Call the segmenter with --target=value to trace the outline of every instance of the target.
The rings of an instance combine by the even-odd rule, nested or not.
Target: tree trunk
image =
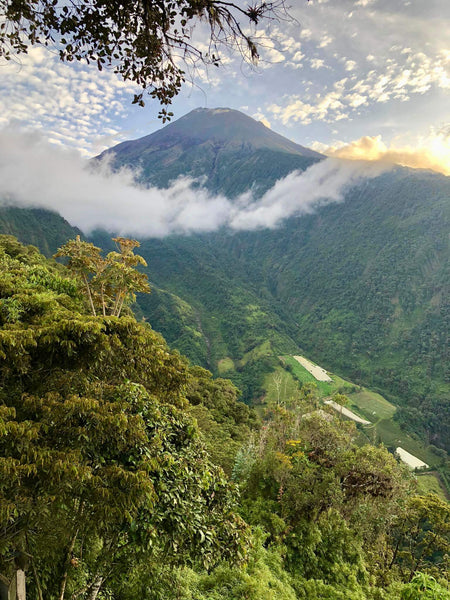
[[[118,316],[119,309],[123,293],[125,296],[126,292],[126,291],[121,288],[117,291],[114,306],[112,312],[112,316]]]
[[[60,591],[59,595],[58,600],[64,600],[65,590],[67,582],[68,576],[68,572],[71,559],[78,533],[78,529],[74,535],[69,545],[66,556],[64,567],[64,571],[61,582],[60,587]]]
[[[101,296],[102,308],[103,316],[106,316],[106,306],[104,296],[104,284],[102,284],[101,287]]]
[[[96,600],[97,597],[102,585],[104,581],[104,577],[97,575],[92,584],[90,588],[89,593],[87,597],[87,600]]]
[[[95,317],[96,315],[96,313],[95,308],[93,302],[92,296],[88,280],[86,275],[83,272],[83,278],[86,288],[92,312]]]
[[[126,298],[126,294],[123,294],[123,296],[120,305],[118,309],[117,315],[118,317],[120,316],[123,305]]]
[[[13,578],[10,584],[8,592],[8,598],[11,600],[26,600],[26,591],[25,572],[21,569],[17,569],[14,574]]]

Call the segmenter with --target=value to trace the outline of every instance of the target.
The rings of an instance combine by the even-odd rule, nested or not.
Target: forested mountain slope
[[[447,584],[450,504],[433,494],[418,495],[415,478],[383,447],[360,442],[355,423],[344,421],[325,404],[317,411],[319,399],[311,386],[297,387],[284,404],[270,403],[262,424],[255,411],[237,401],[237,389],[226,379],[213,379],[206,370],[192,366],[146,323],[136,321],[128,305],[137,289],[145,290],[145,278],[133,268],[141,262],[134,239],[116,238],[117,251],[107,255],[79,237],[66,243],[57,253],[68,260],[66,266],[45,258],[32,246],[23,246],[12,236],[0,236],[0,518],[0,590],[2,598],[20,577],[30,598],[97,600],[103,598],[130,600],[235,600],[239,598],[281,600],[450,600]],[[121,297],[123,310],[115,310]]]
[[[225,368],[249,396],[259,394],[254,378],[259,369],[253,370],[249,390],[246,375],[255,357],[280,352],[292,341],[326,366],[344,373],[353,379],[379,388],[406,407],[398,414],[432,440],[442,443],[450,434],[444,425],[448,420],[449,366],[448,356],[450,277],[448,232],[450,228],[450,178],[435,173],[398,167],[372,179],[368,179],[348,189],[344,202],[321,207],[314,214],[288,220],[281,228],[235,233],[225,230],[212,234],[144,241],[143,248],[152,281],[175,296],[145,298],[142,309],[171,342],[214,370]],[[285,174],[286,164],[300,168],[296,161],[317,160],[302,149],[271,137],[272,132],[235,111],[197,110],[147,138],[115,147],[117,164],[142,165],[142,180],[167,186],[173,177],[170,165],[176,164],[181,173],[205,177],[205,186],[228,195],[256,188],[263,191],[274,184],[273,173]],[[236,139],[241,129],[253,153],[261,148],[272,153],[270,170],[247,172],[243,181],[219,152],[222,170],[211,168],[215,147],[236,148]],[[171,310],[183,316],[185,327],[174,331]],[[176,160],[174,151],[181,143],[183,150]],[[264,133],[263,143],[257,136],[258,125]],[[227,172],[223,182],[217,174]],[[107,236],[95,238],[105,244]]]
[[[32,244],[38,247],[44,255],[49,256],[55,252],[57,248],[70,238],[82,232],[77,228],[72,226],[58,214],[44,209],[23,209],[7,205],[3,207],[0,201],[0,233],[14,236],[28,244]]]
[[[415,431],[439,446],[449,441],[448,396],[449,280],[450,178],[432,172],[397,168],[349,188],[343,202],[320,207],[314,214],[290,219],[277,229],[235,233],[224,229],[216,233],[141,240],[154,293],[138,299],[138,313],[193,361],[232,378],[249,402],[263,394],[262,375],[272,368],[278,354],[296,352],[299,347],[323,365],[356,381],[377,387],[403,408],[397,414]],[[202,109],[193,112],[146,138],[115,147],[117,166],[128,164],[141,168],[141,181],[166,187],[177,175],[201,176],[208,189],[231,196],[252,188],[262,192],[293,168],[304,169],[321,158],[235,111]],[[42,245],[24,219],[20,239]],[[110,234],[96,231],[92,239],[98,246],[109,247]],[[260,163],[262,153],[269,159]]]
[[[352,379],[380,389],[405,407],[398,414],[432,441],[443,444],[448,437],[448,412],[449,252],[448,246],[450,183],[447,177],[399,168],[352,189],[343,204],[325,206],[314,214],[290,220],[280,229],[252,232],[230,233],[226,231],[200,236],[175,236],[161,240],[144,240],[142,247],[152,281],[173,295],[156,294],[139,301],[140,309],[168,339],[194,359],[216,371],[224,369],[249,396],[260,393],[256,384],[261,365],[261,355],[292,351],[292,344],[299,346],[330,369],[339,370]],[[98,235],[95,242],[107,243],[103,236]]]

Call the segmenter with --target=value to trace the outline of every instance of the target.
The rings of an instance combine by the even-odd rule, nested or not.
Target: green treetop
[[[156,563],[212,565],[220,556],[236,561],[245,554],[246,526],[235,513],[236,493],[219,468],[213,466],[199,442],[196,425],[186,411],[185,387],[191,377],[184,359],[169,350],[162,337],[132,317],[88,314],[85,307],[86,284],[68,276],[67,268],[44,259],[35,249],[23,247],[10,237],[0,237],[0,455],[0,572],[10,578],[16,556],[27,556],[29,593],[40,600],[74,598],[94,600],[101,591],[119,596],[128,578],[152,568]],[[131,247],[121,247],[112,261],[131,270],[134,260]],[[125,281],[115,275],[112,288],[122,299],[129,291],[129,276]],[[90,247],[89,253],[80,252],[73,259],[72,269],[84,269],[88,257],[99,253]],[[80,248],[78,239],[71,247]]]

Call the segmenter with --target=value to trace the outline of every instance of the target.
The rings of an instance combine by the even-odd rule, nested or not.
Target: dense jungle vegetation
[[[6,586],[17,568],[26,568],[29,599],[187,600],[319,600],[382,600],[449,599],[450,505],[434,495],[418,496],[415,478],[381,446],[357,444],[356,426],[319,408],[313,386],[305,386],[269,405],[263,416],[239,401],[238,389],[228,379],[218,379],[173,351],[146,321],[137,321],[128,307],[136,292],[148,285],[136,266],[143,261],[135,253],[138,243],[120,238],[106,258],[95,246],[77,239],[65,244],[57,254],[68,257],[65,266],[42,256],[34,247],[21,245],[13,236],[0,236],[0,584]]]

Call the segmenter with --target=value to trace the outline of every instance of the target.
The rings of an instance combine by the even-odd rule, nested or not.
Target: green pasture
[[[443,500],[447,500],[446,495],[441,486],[439,482],[438,477],[435,473],[426,473],[417,475],[417,481],[418,489],[419,493],[425,495],[429,493],[434,493],[439,496]]]
[[[230,357],[226,357],[220,360],[219,360],[217,368],[218,368],[219,375],[223,375],[229,372],[230,371],[234,370],[235,367],[234,362]]]
[[[402,430],[399,425],[393,418],[396,407],[379,394],[354,384],[341,378],[333,373],[329,373],[333,382],[319,382],[292,356],[283,356],[282,360],[286,365],[290,365],[292,372],[303,384],[311,382],[316,384],[320,399],[323,399],[339,392],[345,394],[350,400],[348,408],[360,416],[370,421],[374,425],[361,428],[361,438],[372,443],[382,443],[386,446],[392,448],[401,447],[431,466],[435,465],[439,459],[421,443]],[[270,375],[265,379],[269,381]],[[270,392],[272,398],[274,392]]]
[[[353,410],[359,414],[372,422],[387,419],[391,419],[396,411],[396,407],[379,394],[368,390],[362,387],[360,391],[348,394],[350,402],[350,409]]]
[[[324,398],[332,395],[337,392],[342,393],[347,395],[358,388],[358,387],[334,374],[329,374],[333,381],[327,382],[317,381],[315,377],[306,369],[292,356],[283,356],[281,358],[284,363],[290,366],[294,374],[302,384],[310,383],[311,382],[316,384],[319,395],[320,398]]]

